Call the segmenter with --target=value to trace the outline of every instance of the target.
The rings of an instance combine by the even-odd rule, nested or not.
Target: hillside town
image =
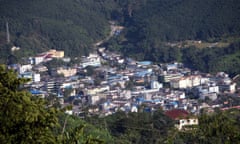
[[[125,58],[119,54],[107,51],[105,48],[99,48],[97,53],[92,53],[87,56],[82,56],[79,64],[71,66],[64,65],[56,68],[47,68],[44,64],[55,59],[69,63],[72,59],[64,57],[64,51],[51,50],[33,57],[29,57],[26,64],[16,64],[8,66],[17,71],[19,77],[31,79],[26,85],[30,90],[31,94],[48,99],[52,105],[56,104],[63,108],[72,104],[72,109],[65,112],[82,117],[89,115],[94,115],[105,116],[113,114],[118,111],[133,112],[137,112],[140,110],[150,112],[159,109],[166,111],[176,109],[185,110],[193,115],[197,115],[203,110],[211,112],[215,108],[225,109],[233,107],[231,99],[226,99],[222,102],[221,97],[236,96],[240,96],[237,94],[238,88],[236,82],[223,72],[219,72],[215,74],[202,73],[198,71],[193,71],[180,63],[155,64],[150,61],[137,61],[130,58]]]

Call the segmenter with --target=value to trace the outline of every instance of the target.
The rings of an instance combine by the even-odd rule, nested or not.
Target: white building
[[[40,82],[40,74],[31,72],[24,72],[26,73],[21,73],[19,76],[23,78],[31,79],[32,82]]]
[[[89,104],[94,105],[95,105],[98,101],[99,103],[100,97],[99,95],[90,95],[89,94],[88,99]]]
[[[182,130],[184,127],[189,126],[198,125],[198,119],[196,118],[185,118],[183,119],[179,119],[179,120],[178,124],[174,125],[179,129],[177,130]],[[188,129],[187,127],[186,129]]]
[[[201,76],[199,75],[195,75],[197,76],[190,76],[190,79],[192,83],[192,87],[197,86],[199,86],[201,83]]]
[[[209,86],[208,89],[209,92],[212,93],[219,93],[219,87],[217,86]]]
[[[167,71],[171,70],[175,70],[178,69],[178,63],[175,63],[171,64],[167,64],[166,67]]]
[[[184,76],[184,75],[180,73],[169,74],[168,75],[165,71],[163,75],[161,75],[161,78],[164,83],[165,82],[169,82],[173,80],[180,79]]]
[[[32,77],[32,81],[35,82],[40,82],[41,81],[41,77],[39,73],[33,73]]]
[[[201,83],[201,76],[186,76],[188,77],[183,77],[179,79],[175,79],[170,81],[170,85],[172,88],[183,89],[187,88],[191,88],[195,86],[199,86]]]
[[[137,106],[133,105],[132,107],[131,105],[131,112],[138,112],[138,110]]]
[[[97,87],[90,89],[91,88],[86,89],[86,93],[89,95],[93,95],[107,91],[111,90],[109,89],[111,88],[107,85],[105,86]]]
[[[24,72],[26,73],[21,73],[20,76],[22,78],[32,79],[32,74],[34,73],[30,72]]]
[[[219,87],[220,91],[225,92],[233,93],[236,92],[236,83],[231,83],[229,84],[225,84],[219,85]]]
[[[66,109],[65,114],[72,115],[73,115],[73,110],[67,110]]]
[[[163,84],[162,84],[157,81],[152,81],[151,84],[151,89],[158,89],[163,88]]]
[[[64,77],[68,77],[76,75],[77,71],[77,69],[75,68],[66,68],[60,67],[62,68],[57,69],[57,73],[59,74],[63,74]]]
[[[101,60],[100,56],[99,56],[96,54],[91,54],[87,57],[83,57],[82,60],[81,66],[84,68],[88,66],[92,66],[96,67],[101,66]]]
[[[174,120],[178,122],[175,125],[175,127],[179,130],[184,130],[182,129],[187,130],[193,128],[194,125],[198,125],[198,123],[199,123],[197,118],[193,116],[190,116],[188,112],[184,110],[180,109],[172,109],[174,110],[167,111],[165,114]]]
[[[42,63],[44,61],[44,57],[42,56],[38,56],[34,58],[34,64],[36,65]]]
[[[32,69],[32,65],[30,64],[26,64],[28,65],[21,65],[19,68],[19,72],[20,74],[25,72],[33,70]]]

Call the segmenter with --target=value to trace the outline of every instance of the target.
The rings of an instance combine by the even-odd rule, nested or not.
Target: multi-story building
[[[170,81],[170,84],[172,88],[178,88],[180,89],[191,88],[195,86],[199,86],[201,83],[201,76],[185,76],[187,77],[183,77],[179,79],[174,79]]]
[[[180,73],[169,73],[171,74],[166,74],[160,75],[159,80],[160,78],[160,82],[164,82],[167,83],[173,80],[182,78],[184,75]]]

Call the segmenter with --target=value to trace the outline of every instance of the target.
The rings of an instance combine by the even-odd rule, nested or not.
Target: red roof
[[[167,111],[164,113],[169,117],[173,119],[184,118],[188,116],[189,114],[186,110],[178,109],[175,109]]]
[[[44,53],[40,53],[42,54],[38,54],[37,57],[44,57],[48,54]]]
[[[47,58],[52,58],[53,54],[48,54],[44,57]]]

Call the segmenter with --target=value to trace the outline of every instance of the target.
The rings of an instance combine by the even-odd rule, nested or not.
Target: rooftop
[[[190,114],[186,111],[181,109],[174,109],[172,110],[166,111],[166,113],[165,114],[169,117],[173,119],[184,118],[188,116]]]

